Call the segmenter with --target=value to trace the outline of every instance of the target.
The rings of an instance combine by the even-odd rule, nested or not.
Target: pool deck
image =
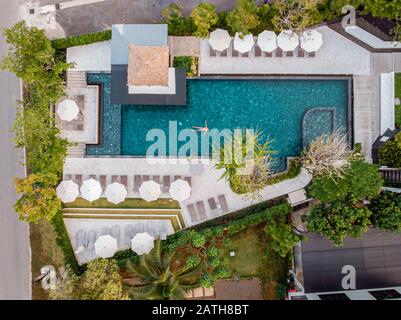
[[[225,195],[230,212],[235,211],[250,206],[252,201],[234,193],[227,182],[219,179],[224,170],[218,170],[206,159],[200,165],[197,160],[190,161],[183,159],[178,163],[165,163],[161,164],[151,163],[148,159],[142,158],[120,157],[122,158],[96,157],[88,157],[84,158],[67,158],[64,167],[64,174],[82,174],[84,180],[91,175],[128,175],[128,186],[129,192],[128,197],[139,197],[139,195],[133,192],[133,175],[172,175],[191,176],[192,180],[192,189],[190,197],[184,201],[179,203],[187,226],[195,225],[191,220],[187,209],[187,205],[200,201],[204,201],[206,211],[207,219],[196,223],[200,223],[220,215],[212,215],[208,205],[207,200],[212,197],[217,198],[218,195]],[[300,174],[295,178],[291,179],[266,187],[261,191],[260,196],[255,202],[263,201],[273,199],[303,188],[311,182],[311,176],[306,170],[302,169]]]

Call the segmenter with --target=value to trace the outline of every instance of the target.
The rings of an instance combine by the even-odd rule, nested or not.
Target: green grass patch
[[[130,198],[119,204],[115,204],[108,202],[106,198],[101,198],[92,202],[90,202],[82,198],[77,198],[74,202],[65,204],[64,205],[65,208],[103,208],[136,209],[180,209],[179,202],[169,199],[159,199],[156,201],[148,202],[140,198]]]

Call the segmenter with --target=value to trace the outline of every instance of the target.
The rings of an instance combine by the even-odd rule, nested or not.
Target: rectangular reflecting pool
[[[87,146],[87,155],[121,155],[144,156],[152,142],[146,142],[146,136],[149,131],[156,128],[163,130],[169,139],[169,121],[176,121],[178,130],[207,124],[209,129],[253,129],[262,131],[266,139],[272,140],[272,149],[277,151],[276,157],[277,161],[276,169],[281,170],[285,168],[286,157],[299,155],[304,145],[308,143],[321,134],[330,133],[335,127],[347,134],[349,118],[349,79],[316,79],[312,80],[302,79],[201,79],[187,80],[187,106],[110,105],[110,74],[100,73],[96,74],[88,74],[88,83],[102,83],[103,106],[101,146]]]

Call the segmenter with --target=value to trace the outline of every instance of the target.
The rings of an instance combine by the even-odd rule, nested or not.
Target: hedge
[[[83,273],[85,270],[85,266],[79,266],[77,261],[66,229],[64,223],[63,218],[61,210],[51,221],[55,229],[57,235],[56,242],[61,249],[64,255],[64,263],[69,266],[74,273],[79,274]]]
[[[70,47],[79,46],[85,45],[98,42],[110,40],[111,38],[111,30],[105,30],[107,31],[102,31],[93,33],[83,34],[78,36],[74,36],[63,38],[52,40],[52,46],[57,50],[65,49]]]

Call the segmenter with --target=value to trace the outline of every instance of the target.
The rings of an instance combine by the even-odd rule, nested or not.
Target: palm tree
[[[172,265],[176,252],[170,252],[162,249],[161,240],[155,242],[155,248],[149,254],[140,256],[137,263],[128,262],[127,269],[132,275],[140,278],[142,284],[134,286],[126,286],[127,291],[131,298],[136,299],[150,299],[155,300],[178,299],[182,299],[185,292],[199,285],[200,273],[202,267],[201,263],[195,267],[184,266],[178,270],[173,270]]]

